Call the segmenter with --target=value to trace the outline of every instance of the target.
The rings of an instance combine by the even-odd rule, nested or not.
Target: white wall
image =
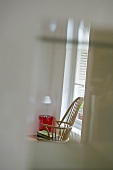
[[[41,96],[46,93],[46,89],[53,98],[54,102],[56,102],[51,108],[51,112],[55,111],[56,113],[59,111],[61,96],[62,82],[63,76],[64,58],[61,59],[61,55],[64,57],[64,50],[58,51],[54,50],[55,54],[53,59],[52,56],[52,52],[46,45],[44,51],[40,47],[37,43],[36,37],[40,29],[39,21],[41,21],[46,18],[55,18],[65,20],[69,18],[69,17],[73,17],[78,20],[83,19],[87,21],[91,21],[93,25],[100,27],[107,26],[113,28],[113,19],[112,21],[113,12],[112,8],[113,4],[113,0],[100,0],[96,1],[90,0],[82,1],[74,0],[45,0],[25,0],[21,1],[7,0],[1,0],[0,3],[0,134],[1,138],[0,145],[0,152],[2,153],[0,156],[0,169],[4,170],[17,169],[22,169],[23,163],[22,165],[22,161],[24,161],[23,156],[25,146],[24,141],[25,123],[26,115],[31,114],[35,112],[35,114],[39,108],[39,114],[42,110],[42,106],[43,105],[39,104]],[[30,96],[37,97],[37,101],[38,103],[37,108],[30,103],[29,98]],[[41,157],[37,152],[38,161],[40,162]],[[49,60],[46,60],[46,53],[46,48]],[[46,74],[41,70],[46,70]],[[58,156],[56,161],[58,162],[59,156]],[[43,68],[41,65],[43,62]],[[56,76],[58,81],[56,82]],[[48,159],[46,156],[46,160]],[[58,58],[54,57],[57,56]]]
[[[89,54],[88,71],[86,85],[87,90],[86,91],[86,97],[85,104],[86,102],[85,111],[84,117],[83,126],[83,140],[85,137],[85,140],[92,143],[93,142],[113,142],[113,135],[111,131],[112,128],[113,130],[113,103],[113,65],[112,67],[113,59],[113,48],[112,50],[113,42],[113,30],[111,29],[104,29],[106,28],[100,29],[93,28],[91,29],[90,42]],[[96,44],[92,43],[96,41]]]
[[[56,32],[52,34],[49,28],[49,22],[51,21],[47,22],[46,20],[41,22],[41,24],[37,19],[37,25],[39,24],[41,30],[37,31],[35,36],[34,37],[33,42],[34,40],[34,46],[32,58],[31,68],[32,70],[31,75],[30,90],[29,99],[30,99],[27,117],[28,127],[28,134],[35,134],[39,127],[38,124],[38,116],[42,114],[45,114],[45,105],[41,103],[42,97],[46,95],[50,95],[52,102],[52,104],[48,105],[47,108],[47,114],[54,116],[57,120],[58,118],[59,120],[60,112],[61,99],[62,93],[63,75],[65,59],[65,44],[62,43],[58,44],[60,43],[47,42],[39,39],[41,36],[52,37],[55,35],[59,36],[59,35],[63,37],[63,33],[65,36],[66,32],[66,26],[64,26],[61,22],[61,26],[58,22],[57,28],[58,27]]]

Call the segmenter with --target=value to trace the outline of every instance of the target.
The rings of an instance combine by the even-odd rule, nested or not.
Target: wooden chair
[[[74,123],[79,110],[83,102],[83,98],[81,97],[79,97],[75,99],[69,107],[62,119],[61,121],[56,120],[57,126],[56,126],[45,124],[42,125],[46,128],[46,131],[40,131],[36,133],[37,139],[38,140],[42,140],[46,141],[44,140],[55,141],[61,141],[59,142],[64,141],[62,142],[67,141],[69,140],[69,136]],[[49,132],[48,128],[50,127],[51,128],[51,132]]]

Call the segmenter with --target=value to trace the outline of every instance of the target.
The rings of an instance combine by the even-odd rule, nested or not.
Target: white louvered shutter
[[[76,63],[75,77],[74,86],[74,93],[73,97],[74,99],[78,97],[84,97],[85,89],[86,73],[87,68],[88,52],[88,47],[86,45],[82,45],[82,44],[78,46],[77,58]]]
[[[75,76],[74,87],[74,93],[73,97],[74,99],[78,97],[84,97],[85,92],[85,88],[86,74],[87,67],[88,53],[88,46],[81,44],[78,47],[77,57],[76,64]],[[79,119],[78,114],[74,124],[74,127],[81,130],[82,124],[82,120]],[[81,110],[80,108],[80,112],[83,112],[82,108]]]

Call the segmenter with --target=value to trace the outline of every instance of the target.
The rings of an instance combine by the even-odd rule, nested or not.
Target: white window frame
[[[86,50],[87,52],[87,59],[88,57],[89,40],[90,28],[89,23],[87,26],[87,31],[84,32],[84,29],[86,29],[86,26],[85,26],[83,21],[82,20],[79,26],[78,33],[78,45],[74,44],[68,44],[68,42],[67,41],[66,48],[66,55],[65,64],[64,77],[63,88],[62,97],[61,112],[60,119],[61,119],[68,108],[70,104],[74,99],[78,97],[74,87],[75,87],[75,82],[77,86],[83,84],[84,88],[84,93],[85,91],[85,81],[83,82],[79,82],[77,77],[79,74],[79,67],[76,65],[80,65],[80,62],[81,50]],[[67,40],[72,40],[74,36],[73,34],[74,32],[75,27],[74,26],[74,22],[73,20],[69,20],[67,28]],[[76,118],[75,123],[74,125],[76,126],[72,129],[75,133],[75,131],[79,134],[81,134],[82,120]],[[84,94],[81,94],[83,95],[79,97],[84,97]],[[87,69],[87,64],[86,67]],[[77,80],[78,82],[76,82]],[[86,77],[86,74],[85,75]]]

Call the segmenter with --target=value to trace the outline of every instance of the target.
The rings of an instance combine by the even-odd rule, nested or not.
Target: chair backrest
[[[70,129],[65,129],[62,134],[62,139],[63,141],[67,140],[70,134],[70,132],[72,128],[69,128],[70,127],[72,127],[75,121],[77,115],[82,104],[84,99],[81,97],[79,97],[75,99],[69,107],[62,119],[61,122],[64,122],[65,120],[66,124],[64,124],[64,127],[67,127]]]

